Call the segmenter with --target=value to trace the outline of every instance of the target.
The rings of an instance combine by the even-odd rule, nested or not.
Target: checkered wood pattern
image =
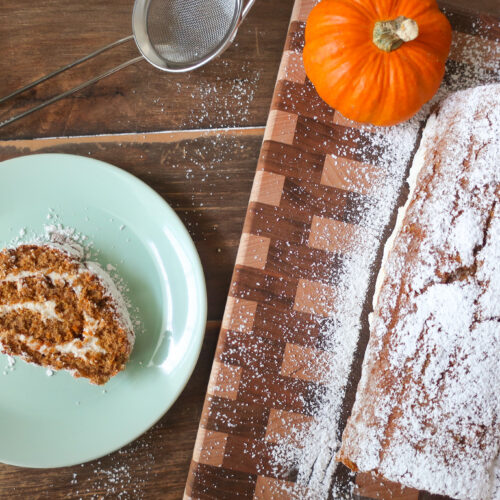
[[[357,215],[364,200],[370,196],[370,183],[385,173],[373,165],[364,163],[359,150],[367,142],[357,131],[358,126],[329,107],[319,98],[305,74],[301,56],[306,18],[315,2],[311,0],[296,0],[280,68],[244,227],[186,488],[185,499],[255,499],[308,498],[307,490],[295,485],[295,471],[275,469],[271,457],[273,448],[291,427],[306,426],[311,422],[314,404],[323,383],[321,372],[311,361],[329,363],[329,354],[322,350],[321,330],[318,320],[329,315],[336,304],[335,275],[356,239],[363,237],[363,229],[357,225]],[[499,22],[494,19],[454,11],[444,6],[452,23],[457,44],[449,57],[448,72],[459,74],[470,61],[465,47],[474,39],[493,55],[498,47]],[[432,497],[427,494],[376,479],[366,474],[358,474],[356,481],[358,498],[414,500]]]

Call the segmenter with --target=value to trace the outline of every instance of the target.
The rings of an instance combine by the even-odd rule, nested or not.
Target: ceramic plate
[[[20,235],[25,239],[32,233],[42,233],[45,225],[57,222],[87,236],[98,261],[105,268],[109,265],[126,284],[134,318],[138,322],[135,347],[126,369],[103,386],[93,386],[83,379],[76,379],[62,371],[49,377],[45,369],[18,360],[11,368],[7,356],[0,355],[0,462],[30,467],[56,467],[77,464],[105,455],[127,444],[152,426],[172,405],[189,379],[200,352],[206,321],[206,292],[202,268],[193,242],[181,221],[161,197],[140,180],[120,169],[96,160],[72,155],[46,154],[21,157],[0,163],[0,249]]]

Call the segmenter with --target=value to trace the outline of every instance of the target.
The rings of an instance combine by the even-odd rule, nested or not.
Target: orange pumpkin
[[[303,57],[306,73],[323,100],[352,120],[377,125],[392,125],[408,119],[416,113],[436,92],[444,75],[446,59],[451,45],[451,28],[447,19],[439,10],[435,0],[323,0],[314,7],[307,21]]]

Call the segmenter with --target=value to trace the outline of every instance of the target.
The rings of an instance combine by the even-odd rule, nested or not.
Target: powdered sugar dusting
[[[133,498],[138,500],[150,498],[151,494],[147,489],[157,480],[158,468],[157,457],[153,453],[152,443],[154,439],[158,439],[159,432],[157,428],[156,431],[149,431],[140,438],[129,445],[108,456],[93,462],[69,469],[72,473],[69,482],[72,488],[72,494],[77,498],[90,498],[95,499],[104,497],[124,500]]]
[[[497,420],[500,409],[499,388],[500,295],[500,172],[498,161],[500,153],[500,85],[476,88],[453,95],[444,102],[439,112],[428,121],[420,147],[422,162],[414,163],[419,172],[415,191],[407,207],[403,223],[382,270],[384,278],[373,319],[372,332],[353,414],[345,432],[345,442],[341,453],[364,471],[376,469],[386,477],[413,487],[462,499],[491,499],[493,492],[491,473],[500,448],[500,431]],[[394,310],[400,312],[394,324]]]
[[[351,492],[350,486],[332,484],[332,477],[337,467],[334,457],[340,443],[341,412],[350,373],[353,356],[356,350],[361,323],[361,316],[369,285],[373,264],[377,254],[384,228],[388,223],[404,179],[407,165],[411,157],[420,126],[418,118],[388,130],[362,131],[374,144],[383,145],[383,152],[377,160],[377,166],[383,173],[370,189],[370,196],[360,216],[357,243],[345,259],[341,274],[336,285],[338,292],[334,310],[323,325],[323,348],[331,353],[332,360],[329,366],[319,366],[319,370],[325,370],[324,380],[328,380],[325,394],[320,401],[312,428],[299,431],[300,436],[294,436],[294,441],[303,442],[301,450],[282,441],[275,454],[278,461],[298,465],[298,483],[307,485],[309,498],[326,498],[332,489],[336,498]],[[359,187],[352,185],[353,191]]]
[[[191,96],[199,105],[199,109],[193,110],[182,126],[203,125],[210,125],[214,120],[226,126],[237,124],[244,124],[250,121],[250,107],[254,99],[260,78],[260,71],[253,69],[252,64],[247,61],[242,63],[239,74],[244,76],[230,80],[222,76],[217,76],[215,82],[205,82],[194,89]],[[221,67],[222,72],[227,71],[231,63],[227,60],[222,59],[217,62]],[[179,82],[176,87],[179,94],[185,91]]]

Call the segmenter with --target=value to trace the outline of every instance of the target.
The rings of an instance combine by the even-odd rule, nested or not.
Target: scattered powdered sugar
[[[3,371],[3,375],[7,375],[15,369],[16,360],[15,358],[11,356],[7,356],[7,364],[4,369]]]
[[[275,452],[275,458],[280,462],[285,461],[298,467],[298,484],[307,485],[309,498],[326,498],[333,488],[334,498],[351,492],[345,490],[345,485],[332,485],[332,478],[337,466],[334,457],[340,445],[339,429],[343,403],[361,326],[361,316],[369,285],[374,263],[385,227],[388,223],[405,177],[406,167],[411,158],[421,123],[416,118],[404,124],[385,130],[366,131],[370,136],[371,143],[383,147],[383,152],[377,160],[377,166],[383,173],[379,182],[374,182],[370,190],[370,201],[367,201],[359,221],[359,237],[351,247],[351,252],[344,260],[342,270],[335,285],[337,291],[335,309],[322,326],[324,338],[322,347],[331,354],[329,365],[317,367],[326,372],[321,378],[327,381],[326,390],[319,403],[313,424],[298,431],[300,435],[293,437],[293,442],[302,442],[302,447],[289,446],[283,441]],[[353,185],[353,191],[360,188]]]
[[[96,500],[102,498],[115,498],[119,500],[138,499],[149,498],[146,493],[147,487],[157,474],[155,470],[155,457],[150,450],[153,437],[152,429],[133,443],[102,459],[88,464],[82,464],[78,469],[72,468],[71,478],[68,483],[72,486],[72,495],[76,498],[90,498]],[[85,468],[80,473],[80,468]]]
[[[500,80],[500,46],[476,37],[468,36],[455,32],[451,52],[456,53],[465,46],[469,54],[467,64],[448,62],[445,79],[437,95],[410,121],[391,128],[361,127],[361,136],[366,139],[370,146],[355,148],[357,153],[367,157],[362,163],[373,164],[382,171],[382,175],[370,176],[371,187],[363,210],[355,215],[360,234],[351,236],[350,251],[335,282],[336,294],[335,309],[322,324],[323,348],[331,354],[331,362],[326,366],[318,354],[317,370],[323,372],[320,379],[329,381],[321,388],[325,393],[320,395],[313,421],[310,425],[289,429],[289,436],[281,436],[273,453],[277,468],[287,467],[297,471],[297,486],[288,492],[283,485],[286,495],[312,499],[333,498],[351,498],[354,485],[334,478],[337,467],[335,455],[339,449],[345,416],[344,402],[347,388],[353,389],[351,377],[352,364],[356,353],[370,281],[377,269],[373,267],[387,227],[393,213],[417,144],[419,133],[432,108],[452,92]],[[454,228],[454,240],[458,251],[463,252],[465,261],[470,262],[477,240],[482,235],[474,225],[477,215],[472,211],[463,215]],[[456,318],[443,312],[440,320],[452,326],[459,316],[465,321],[473,314],[470,310],[456,308]],[[428,299],[438,298],[441,303],[447,299],[434,289]],[[496,293],[497,300],[500,285],[491,283],[488,293]],[[360,184],[353,181],[350,191],[359,192]],[[488,333],[477,331],[477,337],[487,338]],[[469,338],[468,345],[474,353],[474,340]],[[455,299],[454,290],[450,290],[448,300]],[[500,303],[489,300],[490,305]],[[377,154],[374,161],[374,150]]]
[[[70,255],[80,259],[84,259],[84,245],[91,249],[92,245],[89,241],[86,245],[87,237],[73,228],[65,226],[58,222],[59,218],[51,208],[47,216],[52,222],[44,225],[42,231],[36,232],[26,228],[21,228],[16,236],[11,239],[6,246],[6,248],[14,248],[22,244],[47,244],[56,246],[59,249]]]
[[[250,62],[244,61],[238,69],[238,75],[246,75],[230,79],[222,74],[214,81],[207,81],[197,85],[191,94],[194,102],[198,103],[198,109],[194,109],[182,126],[205,125],[211,125],[214,121],[224,126],[231,126],[245,124],[251,118],[250,107],[255,95],[260,77],[260,71],[255,69]],[[221,67],[222,73],[230,69],[231,61],[221,59],[217,62]],[[177,86],[178,93],[186,92],[184,88],[179,82]]]

